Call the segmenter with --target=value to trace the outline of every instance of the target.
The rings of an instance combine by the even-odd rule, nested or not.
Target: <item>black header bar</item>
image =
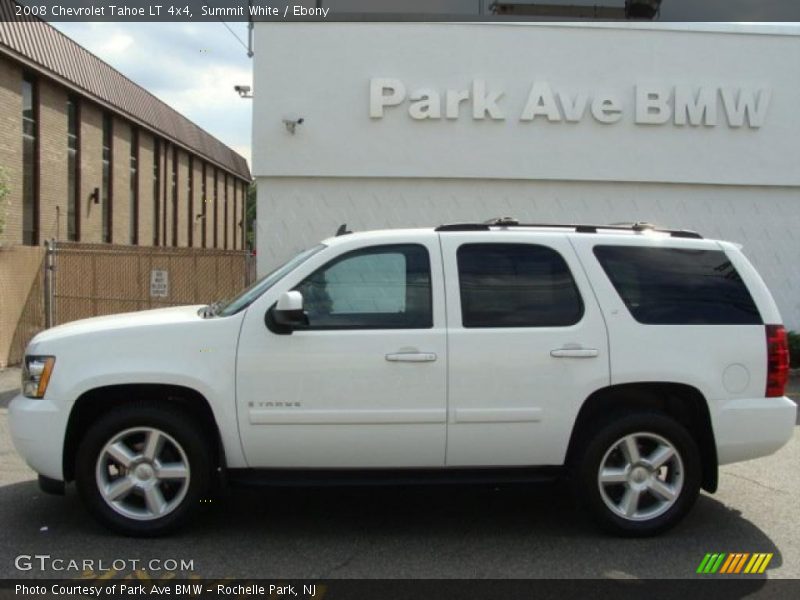
[[[332,22],[430,22],[586,20],[665,22],[800,22],[800,0],[551,0],[542,2],[533,0],[297,0],[289,2],[285,0],[2,0],[1,20],[21,19],[55,21],[199,22],[207,21]],[[11,7],[12,15],[6,14],[6,4]]]

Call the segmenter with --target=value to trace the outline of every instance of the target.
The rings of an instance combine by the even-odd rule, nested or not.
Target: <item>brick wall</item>
[[[206,168],[206,199],[202,194],[202,158],[193,159],[194,178],[193,201],[190,207],[188,178],[189,154],[178,150],[178,210],[173,207],[172,184],[172,146],[162,142],[160,229],[160,243],[173,246],[173,222],[177,216],[177,246],[188,247],[191,227],[194,247],[201,247],[203,229],[206,234],[206,248],[214,248],[215,231],[217,240],[216,247],[230,249],[242,249],[242,233],[239,225],[244,213],[243,183],[231,176],[226,177],[224,172],[209,164]],[[68,125],[67,102],[70,91],[43,77],[37,77],[40,176],[39,181],[39,241],[51,238],[68,239]],[[5,171],[10,191],[7,201],[5,231],[0,237],[0,244],[21,244],[22,237],[22,68],[13,62],[0,58],[0,167]],[[102,203],[93,203],[92,194],[97,187],[102,197],[102,153],[103,109],[88,99],[79,98],[80,153],[79,228],[81,242],[102,243]],[[112,242],[118,244],[130,244],[130,160],[131,126],[125,119],[113,117]],[[153,181],[154,136],[139,129],[138,194],[138,245],[151,245],[153,241],[154,214]],[[214,179],[216,175],[218,201],[214,203]],[[195,216],[202,213],[205,201],[206,218],[197,220]]]
[[[235,226],[234,219],[234,178],[228,175],[227,180],[226,194],[227,192],[227,200],[226,204],[227,208],[227,232],[226,236],[227,242],[225,249],[234,249]]]
[[[243,222],[241,236],[242,234],[242,244],[243,250],[247,245],[247,225],[246,220],[248,201],[250,190],[250,183],[246,184],[243,184],[243,197],[242,201],[243,213]]]
[[[161,165],[160,200],[160,245],[165,246],[171,245],[171,237],[172,233],[171,222],[171,205],[172,201],[171,186],[171,161],[172,147],[162,141],[161,152]]]
[[[189,164],[188,153],[178,150],[178,182],[179,198],[177,216],[178,232],[177,241],[177,245],[181,247],[188,247],[188,214],[189,196],[188,173]]]
[[[236,249],[242,249],[242,224],[244,220],[244,197],[243,184],[237,180],[236,185],[236,195],[237,199],[236,208],[237,212],[235,236],[236,238]]]
[[[202,192],[202,161],[196,157],[193,162],[194,179],[193,180],[193,199],[191,215],[191,225],[193,233],[192,247],[201,247],[203,221],[196,218],[198,214],[201,214],[203,201]]]
[[[181,219],[186,198],[186,191],[185,187],[182,183],[183,173],[181,169],[181,153],[179,149],[176,156],[178,166],[177,181],[177,187],[178,191],[177,202],[173,202],[172,189],[170,189],[170,209],[172,222],[170,231],[169,246],[180,246],[180,240],[182,239],[181,230]],[[171,153],[170,158],[174,156]]]
[[[208,181],[206,205],[207,237],[207,247],[212,248],[216,247],[215,238],[216,234],[215,231],[217,219],[216,214],[217,209],[215,188],[216,174],[216,170],[209,164],[207,168]]]
[[[158,165],[158,170],[160,177],[157,184],[153,184],[153,191],[154,195],[152,208],[153,212],[153,216],[154,240],[153,245],[161,245],[163,237],[163,216],[164,180],[165,176],[164,171],[164,159],[165,145],[163,141],[154,138],[154,161],[153,165],[155,177],[155,165]],[[155,149],[157,145],[158,153]]]
[[[239,223],[242,217],[241,204],[241,183],[237,180],[233,180],[233,187],[234,198],[233,211],[234,216],[233,233],[232,249],[240,249],[241,244],[240,241],[240,230]]]
[[[102,242],[102,204],[94,202],[91,197],[96,187],[102,197],[102,147],[103,113],[97,106],[88,101],[81,101],[81,120],[80,127],[81,149],[80,157],[81,179],[81,242]]]
[[[130,244],[130,169],[131,129],[129,123],[114,117],[113,121],[112,156],[112,175],[113,179],[112,194],[112,243],[119,244]]]
[[[238,249],[239,246],[238,241],[238,233],[239,229],[238,224],[240,218],[239,203],[239,182],[235,180],[233,182],[233,198],[232,202],[233,206],[232,210],[233,214],[233,237],[231,245],[231,249]]]
[[[243,219],[242,190],[242,184],[238,180],[234,182],[236,201],[235,208],[235,223],[234,234],[235,242],[234,249],[242,249],[241,238],[241,223]]]
[[[40,190],[40,200],[39,239],[40,243],[52,238],[66,238],[67,233],[68,200],[67,141],[67,95],[64,89],[45,80],[39,79],[39,103]]]
[[[217,174],[218,201],[216,213],[217,214],[216,225],[218,244],[217,242],[217,248],[223,249],[224,245],[224,172],[218,169]]]
[[[230,222],[229,213],[229,207],[230,203],[228,185],[228,178],[226,174],[222,174],[220,177],[220,199],[222,215],[221,217],[222,235],[220,243],[220,247],[224,249],[228,249],[230,240],[229,231]]]
[[[241,249],[241,224],[243,217],[241,184],[238,180],[235,181],[236,199],[236,217],[234,227],[235,249]]]
[[[203,227],[205,228],[206,242],[206,248],[213,248],[213,230],[214,220],[213,213],[214,209],[213,198],[213,192],[214,170],[210,165],[206,164],[206,194],[204,200],[206,217],[203,221]]]
[[[161,196],[160,200],[161,212],[161,219],[160,242],[161,246],[167,246],[171,245],[172,226],[171,225],[172,199],[171,184],[172,172],[171,170],[172,146],[162,142],[161,158],[162,172],[162,179],[160,188]]]
[[[223,248],[223,220],[224,198],[224,175],[220,170],[215,170],[215,180],[214,221],[214,239],[212,240],[215,248]]]
[[[22,71],[12,63],[0,59],[0,167],[5,173],[10,192],[6,199],[7,205],[0,205],[0,211],[5,211],[6,216],[4,233],[0,237],[0,244],[22,243],[22,191],[21,187],[22,165],[22,100],[21,95]]]
[[[225,173],[219,170],[218,175],[218,219],[217,223],[218,227],[218,248],[222,249],[226,248],[226,182]]]
[[[249,185],[243,182],[240,184],[241,190],[241,224],[239,233],[240,249],[245,249],[246,245],[246,222],[247,200],[249,189]]]
[[[139,245],[152,245],[153,237],[153,181],[154,139],[152,135],[140,130],[139,135],[139,151],[138,170],[139,192],[138,229]]]
[[[248,200],[250,189],[250,184],[243,184],[243,193],[242,204],[243,216],[242,233],[241,231],[242,239],[242,248],[244,249],[247,245],[247,225],[246,218],[247,212]]]

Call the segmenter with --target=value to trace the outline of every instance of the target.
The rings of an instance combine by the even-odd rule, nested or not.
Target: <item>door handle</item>
[[[599,356],[599,352],[597,349],[585,348],[562,348],[558,349],[550,350],[550,355],[555,358],[591,358]]]
[[[432,362],[437,359],[437,355],[433,353],[403,352],[398,353],[391,353],[385,355],[386,360],[392,362]]]

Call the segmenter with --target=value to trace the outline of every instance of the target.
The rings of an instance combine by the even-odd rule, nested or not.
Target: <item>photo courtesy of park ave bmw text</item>
[[[800,4],[792,0],[548,0],[128,0],[0,0],[0,528],[0,597],[403,598],[642,597],[654,583],[662,596],[795,597],[800,593],[799,432],[800,366]]]

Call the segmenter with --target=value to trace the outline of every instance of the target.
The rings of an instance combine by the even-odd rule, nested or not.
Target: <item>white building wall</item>
[[[258,269],[262,275],[295,252],[331,235],[342,222],[354,229],[432,225],[507,215],[534,222],[611,222],[644,220],[740,242],[771,288],[788,326],[800,330],[800,72],[800,35],[698,31],[698,25],[670,28],[609,26],[405,24],[258,24],[256,28],[254,170],[258,183]],[[661,86],[672,112],[677,89],[715,89],[716,124],[678,124],[673,113],[664,124],[637,123],[636,86]],[[391,78],[402,81],[408,92],[425,88],[442,94],[441,119],[414,119],[409,113],[409,101],[385,109],[383,118],[370,117],[370,79]],[[531,121],[520,120],[533,82],[546,82],[569,103],[584,94],[589,98],[583,119],[567,122],[560,99],[556,98],[560,121],[538,116]],[[502,119],[473,116],[472,99],[462,104],[457,118],[445,118],[445,90],[471,90],[475,80],[484,81],[488,90],[502,90]],[[739,127],[729,119],[719,89],[727,89],[735,100],[743,93],[769,94],[769,104],[756,126],[747,118]],[[621,115],[615,124],[601,123],[591,115],[592,98],[615,97]],[[290,134],[282,120],[302,117],[305,121]]]
[[[259,273],[264,274],[301,250],[332,235],[343,222],[352,230],[426,226],[463,221],[482,221],[491,217],[512,215],[527,222],[611,223],[638,220],[658,223],[668,227],[696,229],[706,237],[730,240],[743,244],[745,253],[755,265],[771,290],[787,325],[800,330],[800,195],[795,187],[712,186],[581,182],[537,182],[514,180],[478,180],[416,179],[411,186],[406,179],[322,178],[309,179],[275,178],[259,184]]]

